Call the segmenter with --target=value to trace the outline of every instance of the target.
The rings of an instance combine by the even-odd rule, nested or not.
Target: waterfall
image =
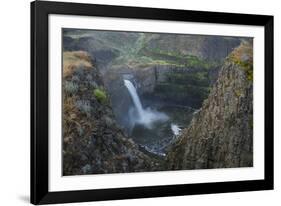
[[[158,121],[167,121],[169,118],[166,114],[156,111],[151,110],[150,108],[145,109],[144,110],[140,100],[140,99],[134,86],[131,81],[125,79],[124,82],[124,84],[128,90],[130,95],[132,99],[137,112],[138,113],[138,117],[135,117],[131,118],[131,122],[141,124],[147,127],[147,128],[151,128],[153,122]]]
[[[137,93],[136,89],[132,83],[132,82],[128,80],[124,80],[124,84],[127,88],[129,92],[138,113],[140,119],[144,119],[144,116],[143,116],[145,112],[144,111],[139,97]]]

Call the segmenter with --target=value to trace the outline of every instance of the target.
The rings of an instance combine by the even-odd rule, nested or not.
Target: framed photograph
[[[31,204],[44,204],[184,195],[218,193],[273,189],[273,16],[131,7],[55,2],[36,1],[31,3]]]

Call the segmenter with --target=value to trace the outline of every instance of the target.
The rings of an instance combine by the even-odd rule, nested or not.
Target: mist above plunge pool
[[[164,122],[168,120],[170,118],[164,113],[162,113],[155,110],[151,110],[150,108],[144,109],[143,108],[142,104],[138,95],[136,89],[132,83],[132,82],[128,80],[124,80],[124,84],[127,88],[134,103],[135,109],[136,109],[136,113],[137,114],[133,113],[130,114],[131,120],[132,121],[135,123],[143,125],[148,128],[151,128],[153,124],[154,123],[158,121],[159,122]]]
[[[143,146],[147,150],[156,154],[161,155],[165,155],[165,150],[166,146],[170,144],[175,137],[179,135],[182,127],[184,127],[191,117],[193,112],[193,110],[189,108],[184,108],[173,106],[160,106],[152,102],[144,108],[142,103],[135,87],[133,83],[129,80],[125,79],[124,84],[128,91],[133,102],[133,106],[129,109],[128,116],[131,125],[130,134],[134,140],[134,141]]]

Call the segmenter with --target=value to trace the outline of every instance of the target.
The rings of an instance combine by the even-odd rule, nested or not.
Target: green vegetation
[[[249,81],[253,81],[253,69],[249,70],[246,71],[247,77],[247,78]]]
[[[176,84],[186,84],[187,82],[192,85],[197,86],[203,86],[208,87],[210,83],[209,81],[208,74],[206,71],[201,71],[203,72],[184,73],[168,73],[167,76],[167,81]]]
[[[161,82],[157,83],[154,91],[155,95],[159,97],[164,100],[172,100],[180,104],[187,103],[191,105],[196,108],[200,106],[204,99],[208,97],[210,90],[211,85],[211,81],[209,75],[209,70],[205,69],[192,69],[187,71],[184,70],[172,71],[165,74],[165,79]]]
[[[160,83],[162,84],[157,84],[154,91],[156,96],[169,100],[173,100],[174,102],[178,102],[189,101],[195,108],[199,106],[202,102],[203,100],[207,98],[209,93],[210,89],[209,87],[193,86],[195,85],[188,84],[182,85],[184,84],[164,83]]]
[[[248,80],[252,82],[253,80],[253,54],[252,43],[248,42],[244,42],[230,54],[227,60],[241,67],[245,72]]]
[[[235,95],[238,97],[240,97],[242,95],[242,91],[239,89],[235,89],[237,90],[234,90]]]
[[[249,81],[253,81],[253,66],[252,62],[246,61],[242,61],[239,59],[232,58],[231,60],[234,64],[238,65],[246,72],[247,78]]]
[[[217,66],[221,63],[219,62],[208,61],[193,55],[185,55],[178,52],[166,51],[159,49],[155,48],[150,50],[145,48],[139,51],[141,52],[138,54],[145,56],[150,57],[151,61],[149,62],[152,62],[156,64],[165,65],[173,65],[181,67],[188,67],[192,68],[209,69]]]
[[[120,54],[118,58],[115,59],[113,64],[123,64],[127,65],[131,67],[142,67],[154,65],[169,65],[179,67],[186,67],[193,68],[208,69],[216,67],[222,64],[220,63],[222,62],[206,60],[196,56],[184,54],[179,51],[177,52],[170,50],[165,50],[158,48],[151,48],[147,45],[153,36],[149,37],[144,34],[140,34],[139,38],[138,38],[133,46],[129,44],[125,46],[119,47]]]
[[[195,68],[199,68],[210,69],[210,68],[219,66],[220,63],[218,62],[214,62],[203,60],[195,56],[189,55],[190,56],[186,56],[187,61],[187,65],[190,67]]]
[[[94,90],[94,95],[96,98],[100,103],[105,103],[107,101],[107,97],[106,92],[102,89],[97,89],[99,88],[95,89]]]
[[[76,42],[84,38],[92,38],[93,45],[96,50],[110,50],[118,53],[118,57],[114,59],[112,63],[116,65],[127,65],[130,67],[142,67],[154,65],[169,65],[179,67],[184,67],[206,69],[216,67],[222,63],[220,62],[210,61],[199,57],[196,52],[192,52],[192,48],[197,47],[194,42],[187,38],[182,44],[183,37],[179,36],[180,40],[176,41],[175,40],[175,35],[169,35],[161,40],[157,34],[135,33],[122,32],[94,31],[75,31],[69,30],[65,31],[64,35],[73,38]],[[197,38],[198,44],[201,44],[204,39],[203,37]],[[171,43],[175,41],[178,44],[177,49],[175,49]],[[189,53],[185,52],[190,49]]]

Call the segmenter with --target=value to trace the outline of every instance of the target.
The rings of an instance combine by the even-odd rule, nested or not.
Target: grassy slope
[[[118,65],[127,65],[130,67],[137,67],[149,65],[170,65],[182,67],[192,67],[209,68],[217,65],[219,63],[215,61],[208,61],[203,59],[200,49],[201,49],[204,42],[207,37],[203,36],[199,36],[177,35],[177,36],[170,34],[163,35],[147,33],[117,32],[96,31],[86,30],[66,30],[64,35],[76,39],[88,37],[94,38],[97,42],[95,46],[101,49],[104,46],[120,51],[120,55],[111,64]]]

